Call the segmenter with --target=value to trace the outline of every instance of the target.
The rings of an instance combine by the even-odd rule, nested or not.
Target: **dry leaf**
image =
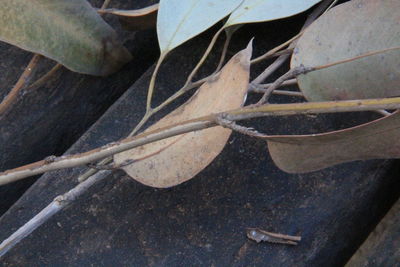
[[[232,131],[221,127],[214,127],[209,129],[183,134],[165,139],[115,155],[114,160],[117,165],[131,160],[135,162],[123,168],[132,178],[146,185],[162,188],[177,185],[192,178],[209,164],[222,151]],[[187,102],[150,127],[147,131],[160,128],[183,121],[227,110],[242,107],[247,90],[249,79],[250,58],[252,50],[250,42],[248,47],[234,56],[225,66],[215,79],[202,85],[196,94]]]
[[[304,33],[298,42],[292,58],[291,66],[296,67],[302,64],[309,67],[318,66],[351,58],[371,52],[383,50],[400,46],[400,0],[386,0],[382,1],[372,0],[352,0],[334,8],[314,22]],[[390,97],[400,95],[400,50],[392,50],[387,52],[363,58],[306,74],[298,77],[298,83],[301,90],[307,99],[311,101],[338,100]]]
[[[400,158],[400,126],[400,111],[389,116],[361,125],[343,130],[320,134],[310,135],[274,136],[266,137],[268,144],[269,151],[273,160],[278,167],[284,171],[291,173],[300,173],[309,172],[321,169],[337,164],[356,160],[379,159]]]
[[[110,14],[114,15],[118,17],[124,29],[133,31],[140,30],[144,30],[154,28],[156,27],[157,19],[157,15],[159,4],[155,4],[145,8],[133,10],[106,9],[102,10],[98,10],[99,13],[104,14]]]

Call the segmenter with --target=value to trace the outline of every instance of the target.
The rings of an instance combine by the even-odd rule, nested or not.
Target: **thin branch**
[[[32,58],[22,74],[21,75],[15,85],[3,100],[0,104],[0,115],[2,114],[12,106],[15,102],[22,89],[24,88],[32,77],[33,74],[36,68],[37,64],[42,56],[38,54],[35,54]]]
[[[298,91],[279,90],[278,90],[274,90],[272,93],[272,94],[277,95],[294,96],[297,97],[304,97],[303,93]],[[261,93],[263,94],[267,93],[267,89],[257,88],[253,88],[255,89],[251,89],[249,92],[257,93]]]
[[[318,66],[313,69],[315,70],[319,70],[335,66],[337,65],[346,63],[358,60],[363,58],[372,56],[388,52],[398,50],[400,50],[400,46],[396,46],[398,47],[393,47],[385,49],[374,51],[368,52],[355,57],[350,58],[334,62],[323,65]]]
[[[388,116],[392,114],[392,113],[385,110],[375,110],[375,112],[384,116]]]
[[[35,88],[38,88],[42,86],[54,76],[62,67],[62,65],[57,63],[56,65],[41,77],[34,82],[25,89],[27,90],[31,90]]]
[[[287,81],[283,82],[281,86],[286,86],[297,85],[297,79],[292,79],[288,80],[285,80]],[[268,83],[266,84],[260,84],[256,87],[266,88],[265,89],[271,86],[274,83]]]
[[[100,171],[68,192],[55,198],[52,202],[30,220],[26,223],[0,244],[0,258],[5,255],[5,254],[22,240],[39,227],[53,216],[68,206],[90,188],[91,186],[107,177],[112,171]]]
[[[109,5],[111,1],[112,0],[105,0],[102,5],[101,7],[101,11],[102,10],[106,9]]]
[[[288,46],[294,41],[300,37],[302,33],[300,33],[298,34],[282,44],[270,50],[263,55],[259,57],[252,60],[251,59],[251,64],[256,64],[261,62],[272,57],[278,53],[281,50]],[[288,48],[284,50],[287,50],[292,51],[292,48]],[[284,53],[287,54],[289,53]]]
[[[301,36],[305,29],[313,22],[323,13],[333,0],[324,0],[308,17],[306,21],[299,34],[294,37],[290,40],[285,43],[290,43],[289,48],[293,48],[295,47],[297,38]],[[264,81],[271,75],[280,67],[281,67],[284,62],[291,56],[289,55],[283,55],[278,58],[269,66],[257,77],[251,82],[251,84],[256,85],[261,83]]]
[[[147,132],[112,143],[96,149],[79,154],[52,158],[52,160],[44,160],[0,173],[0,185],[10,183],[31,176],[49,171],[79,166],[102,159],[127,150],[173,136],[204,129],[218,125],[216,117],[221,116],[226,119],[231,121],[235,121],[266,116],[282,116],[300,114],[329,113],[336,112],[372,111],[379,109],[400,109],[400,97],[392,98],[356,100],[338,101],[312,102],[301,103],[283,104],[254,105],[238,109],[210,115],[182,122],[163,128]]]
[[[233,121],[227,119],[222,115],[218,116],[216,116],[215,123],[223,127],[230,129],[240,133],[246,135],[253,137],[266,137],[266,135],[261,133],[260,133],[252,128],[245,127],[237,124]]]
[[[249,87],[248,92],[253,93],[265,93],[267,89],[273,85],[273,83],[269,83],[267,84],[258,84],[260,85],[250,84]],[[297,84],[297,80],[295,79],[291,79],[283,82],[279,87],[289,86],[291,85],[295,85]],[[276,90],[272,92],[274,95]],[[281,94],[279,93],[278,93],[276,94]]]
[[[225,60],[228,48],[232,37],[234,33],[239,27],[237,27],[233,26],[225,30],[226,36],[226,37],[221,55],[220,60],[215,71],[213,72],[215,73],[219,72],[219,71],[222,67]]]
[[[294,77],[296,77],[300,74],[304,74],[313,70],[314,70],[314,68],[310,68],[301,67],[297,68],[294,68],[290,70],[286,73],[277,79],[272,85],[267,88],[262,97],[257,104],[258,106],[267,102],[272,92],[276,89],[283,84],[283,82]]]

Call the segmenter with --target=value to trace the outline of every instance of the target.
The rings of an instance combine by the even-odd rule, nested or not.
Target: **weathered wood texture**
[[[375,160],[342,164],[322,171],[299,175],[286,174],[276,168],[268,155],[265,142],[237,134],[233,134],[227,146],[214,162],[192,180],[173,188],[160,190],[141,185],[119,171],[94,187],[71,207],[53,218],[7,254],[1,264],[5,266],[60,266],[64,265],[77,266],[327,266],[342,266],[366,237],[399,194],[398,166],[391,161]],[[67,153],[84,151],[126,136],[143,115],[146,91],[151,71],[149,71],[116,102],[107,112]],[[76,177],[83,168],[53,172],[42,176],[0,220],[0,240],[4,239],[44,207],[56,196],[65,192],[76,184]],[[346,127],[371,118],[374,114],[343,114],[314,117],[308,116],[257,119],[246,123],[262,131],[280,133],[309,133]],[[160,102],[177,89],[183,82],[193,63],[200,55],[211,35],[204,35],[178,49],[169,57],[162,69],[157,83],[156,102]],[[289,20],[261,25],[245,26],[233,40],[229,56],[246,46],[251,37],[255,36],[256,56],[293,35],[298,31],[305,16],[298,16]],[[257,244],[246,238],[246,227],[255,227],[270,231],[302,236],[302,240],[297,247],[268,244]],[[217,60],[215,54],[202,73],[209,73]],[[253,73],[259,73],[266,64],[252,67]],[[289,98],[274,97],[273,101],[293,101]]]
[[[345,267],[376,266],[400,266],[400,199],[399,199],[380,222],[367,239],[352,257]]]
[[[0,115],[0,171],[38,160],[53,154],[60,155],[78,139],[135,80],[156,60],[158,52],[155,31],[137,32],[122,32],[116,19],[109,18],[109,22],[116,28],[127,47],[134,56],[133,60],[116,73],[108,77],[102,78],[74,73],[64,68],[57,72],[54,78],[39,88],[23,91],[14,105],[5,113]],[[0,100],[4,97],[13,86],[31,58],[32,54],[4,43],[0,43]],[[36,179],[30,179],[0,188],[0,214],[4,213],[32,183]],[[114,7],[129,8],[138,8],[154,2],[150,0],[135,1],[113,1]],[[55,63],[48,60],[43,60],[39,63],[36,78],[47,72]],[[100,6],[102,1],[93,1],[94,6]]]

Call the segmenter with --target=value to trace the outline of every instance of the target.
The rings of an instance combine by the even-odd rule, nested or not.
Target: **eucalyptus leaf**
[[[114,155],[114,162],[118,165],[123,165],[128,161],[134,162],[122,168],[130,177],[146,185],[162,188],[174,186],[192,178],[212,162],[217,155],[222,151],[230,136],[232,130],[220,126],[179,135],[171,137],[136,148]],[[247,48],[237,54],[223,67],[214,80],[204,83],[188,101],[173,111],[146,130],[147,132],[206,115],[242,107],[247,92],[250,70],[250,60],[252,52],[252,45],[251,41]]]
[[[60,63],[73,71],[95,75],[107,75],[117,70],[123,64],[130,60],[131,54],[117,41],[116,32],[106,23],[102,19],[86,0],[2,0],[0,7],[0,40],[29,51],[43,55]]]
[[[377,54],[302,75],[298,77],[298,84],[305,97],[310,101],[339,100],[390,97],[400,95],[400,50],[387,50],[400,46],[400,0],[386,0],[382,1],[370,0],[354,0],[335,7],[315,21],[304,33],[299,40],[292,58],[291,66],[296,67],[302,65],[311,67],[324,65],[378,51],[386,50],[386,52]]]
[[[157,31],[161,53],[165,54],[186,41],[206,30],[222,19],[227,16],[236,8],[240,5],[243,0],[161,0],[160,3],[157,21]]]
[[[263,22],[289,17],[302,12],[308,9],[322,0],[245,0],[230,16],[224,27],[227,27],[238,24],[252,23],[257,22]]]
[[[273,160],[278,167],[284,171],[291,173],[302,173],[314,171],[329,167],[341,163],[359,160],[400,158],[400,144],[398,141],[400,138],[400,111],[393,114],[371,122],[354,127],[342,130],[319,134],[305,135],[269,136],[265,138],[267,140],[269,151]]]

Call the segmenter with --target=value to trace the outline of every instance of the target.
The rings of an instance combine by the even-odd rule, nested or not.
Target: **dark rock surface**
[[[295,175],[283,173],[274,166],[267,152],[266,144],[262,141],[233,133],[226,147],[214,162],[192,180],[171,189],[155,189],[144,186],[127,177],[122,171],[118,171],[92,188],[73,205],[46,223],[8,253],[2,260],[1,266],[257,266],[339,266],[345,263],[399,195],[398,165],[393,161],[376,160],[348,163],[309,174]],[[122,96],[107,112],[67,153],[74,153],[90,149],[126,136],[143,115],[146,91],[151,71],[149,71]],[[40,178],[9,211],[0,218],[0,241],[4,239],[49,203],[54,197],[67,191],[76,184],[76,177],[83,168],[48,173]],[[316,132],[346,127],[373,118],[374,114],[345,114],[314,117],[263,118],[246,122],[260,130],[271,133],[283,133]],[[166,98],[182,84],[193,63],[198,58],[211,36],[206,34],[177,49],[168,59],[162,69],[157,82],[156,103]],[[255,36],[256,56],[294,35],[301,26],[304,16],[297,16],[289,20],[243,27],[234,39],[230,55],[245,47],[251,37]],[[269,231],[302,236],[303,239],[297,247],[268,244],[257,244],[247,239],[244,231],[249,227],[256,227]],[[202,73],[210,73],[217,59],[215,54]],[[252,68],[253,73],[259,73],[266,64]],[[294,101],[287,98],[275,97],[274,101]]]
[[[103,78],[74,73],[65,69],[60,70],[51,80],[39,88],[26,91],[11,108],[4,114],[0,115],[0,171],[12,168],[42,159],[46,156],[54,154],[59,155],[65,152],[107,109],[137,79],[151,66],[156,59],[158,54],[155,31],[137,32],[122,32],[119,28],[119,24],[115,19],[109,18],[109,22],[118,30],[125,44],[134,56],[133,60],[118,72],[108,77]],[[4,43],[0,43],[0,101],[13,86],[31,58],[32,54]],[[0,187],[0,215],[6,211],[36,179],[32,178],[9,185]],[[132,1],[113,1],[114,7],[129,8],[138,8],[154,2],[150,0]],[[36,78],[48,71],[55,63],[48,60],[42,60],[39,64]],[[100,6],[101,4],[93,1],[94,6]],[[32,82],[37,79],[33,77]]]

